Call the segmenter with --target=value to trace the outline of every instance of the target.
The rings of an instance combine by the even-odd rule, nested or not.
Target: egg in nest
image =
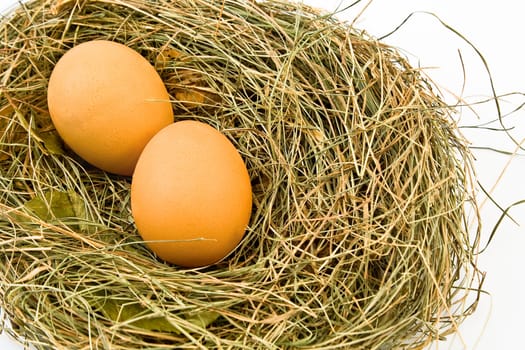
[[[219,261],[229,254],[241,241],[250,219],[252,203],[252,194],[250,178],[245,163],[235,147],[224,134],[205,123],[187,120],[174,123],[159,131],[146,146],[139,159],[133,175],[131,187],[131,208],[137,229],[149,248],[165,261],[187,267],[196,267],[209,265]]]
[[[67,145],[84,160],[97,167],[112,173],[131,176],[139,156],[147,142],[162,128],[173,122],[173,112],[169,95],[162,80],[152,65],[136,51],[122,44],[104,40],[95,40],[82,43],[67,51],[59,60],[55,66],[50,77],[48,89],[48,105],[51,118],[59,134]]]

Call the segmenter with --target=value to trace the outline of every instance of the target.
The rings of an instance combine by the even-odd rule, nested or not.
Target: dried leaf
[[[186,105],[201,104],[202,104],[207,100],[206,95],[196,90],[192,89],[178,89],[175,93],[175,97],[177,101]]]
[[[186,59],[187,57],[186,55],[179,51],[175,49],[171,48],[166,48],[162,50],[161,50],[156,57],[155,62],[156,66],[160,68],[164,68],[170,61],[175,60],[177,61]]]
[[[57,15],[64,9],[71,6],[77,5],[79,2],[79,0],[49,0],[51,3],[51,11],[50,11],[52,15]],[[113,3],[113,1],[107,0],[84,0],[87,1],[95,1],[103,3]]]
[[[164,82],[169,86],[173,86],[173,93],[176,100],[187,108],[192,108],[206,104],[213,105],[220,101],[219,95],[206,90],[208,85],[205,81],[202,73],[193,69],[183,67],[184,62],[188,62],[193,59],[184,53],[172,48],[166,47],[159,52],[155,59],[155,67],[160,70],[164,69],[172,62],[171,66],[177,66],[177,73],[174,78]]]

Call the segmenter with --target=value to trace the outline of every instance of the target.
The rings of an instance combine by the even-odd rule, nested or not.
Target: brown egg
[[[145,145],[159,130],[173,122],[173,112],[167,91],[160,77],[151,64],[137,52],[124,45],[110,41],[96,40],[80,44],[65,53],[55,66],[51,75],[48,88],[48,105],[51,118],[59,134],[70,148],[82,158],[93,165],[109,172],[124,175],[131,175],[137,160]]]
[[[250,219],[252,200],[251,184],[247,169],[239,153],[226,136],[207,124],[195,121],[181,121],[164,128],[148,143],[140,157],[133,175],[131,189],[131,207],[137,229],[148,246],[163,260],[186,267],[195,267],[213,264],[227,256],[241,241]]]

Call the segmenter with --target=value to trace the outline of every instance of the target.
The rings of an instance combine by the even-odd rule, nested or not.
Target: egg
[[[138,160],[132,179],[131,188],[131,209],[137,230],[149,248],[165,261],[185,267],[197,267],[211,265],[225,258],[241,241],[250,219],[252,203],[252,192],[250,178],[245,163],[236,148],[223,133],[205,123],[187,120],[174,123],[164,128],[149,141]]]
[[[173,112],[169,95],[161,78],[152,65],[136,51],[122,44],[104,40],[95,40],[79,44],[65,53],[56,64],[49,79],[47,100],[51,119],[58,133],[67,145],[84,160],[99,168],[112,173],[123,175],[131,175],[141,152],[148,141],[160,130],[173,122]]]

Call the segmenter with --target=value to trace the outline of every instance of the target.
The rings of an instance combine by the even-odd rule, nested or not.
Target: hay
[[[11,331],[21,341],[40,349],[340,349],[418,349],[452,332],[475,307],[482,279],[475,265],[479,230],[468,231],[468,221],[477,217],[469,150],[452,120],[453,111],[438,96],[419,70],[412,68],[398,52],[333,17],[299,4],[232,0],[146,0],[52,1],[32,0],[2,20],[0,30],[0,195],[1,305],[13,327]],[[142,53],[158,70],[172,95],[177,119],[197,119],[211,124],[230,138],[245,159],[253,183],[253,217],[241,245],[226,259],[215,266],[185,270],[159,261],[143,246],[133,224],[129,204],[130,178],[109,175],[84,163],[61,144],[47,113],[46,88],[52,67],[68,48],[90,39],[108,39],[123,43]]]

